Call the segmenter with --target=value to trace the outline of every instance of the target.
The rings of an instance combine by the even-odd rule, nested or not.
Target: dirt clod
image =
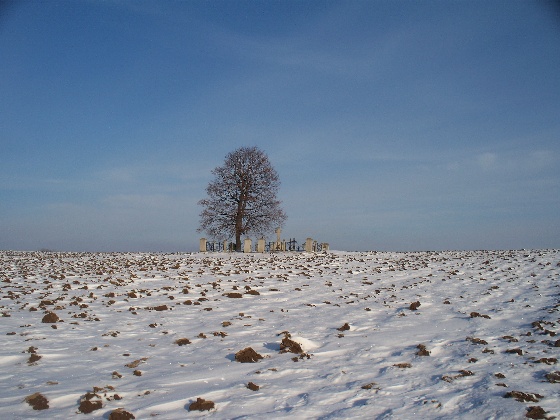
[[[48,409],[49,407],[48,401],[46,397],[39,393],[35,393],[31,395],[30,395],[25,398],[25,400],[33,409],[34,410],[41,410]]]
[[[513,398],[520,402],[537,402],[541,399],[544,398],[542,395],[534,393],[526,393],[518,391],[512,391],[505,394],[503,398]]]
[[[300,344],[292,340],[286,336],[282,339],[280,346],[280,353],[284,353],[289,352],[297,354],[299,354],[303,353],[303,349],[302,349]]]
[[[145,308],[148,310],[161,311],[165,311],[169,309],[167,306],[168,305],[158,305],[160,306],[150,307]]]
[[[247,388],[253,391],[258,391],[260,388],[261,387],[257,385],[252,382],[250,382],[247,384]]]
[[[112,411],[109,416],[109,420],[128,420],[135,419],[135,416],[121,408]]]
[[[176,344],[180,346],[187,345],[187,344],[191,344],[191,341],[187,338],[180,338],[175,341],[175,345]]]
[[[33,353],[33,355],[32,353],[28,359],[27,363],[30,365],[31,365],[38,361],[43,357],[37,354]]]
[[[560,383],[560,371],[555,371],[557,372],[553,372],[546,374],[546,379],[551,383]]]
[[[135,368],[139,366],[139,365],[149,359],[147,358],[142,358],[137,360],[136,360],[125,365],[125,367],[131,368]]]
[[[491,319],[491,317],[490,316],[485,314],[481,314],[477,312],[471,312],[470,315],[471,318],[474,318],[479,317],[487,319]]]
[[[430,350],[429,352],[424,344],[420,344],[416,347],[418,348],[418,352],[416,354],[419,356],[430,356]]]
[[[48,312],[42,319],[41,323],[54,323],[58,322],[60,318],[59,318],[57,314],[53,312]]]
[[[211,410],[215,407],[215,403],[211,401],[207,400],[205,400],[202,398],[197,398],[197,400],[189,405],[188,411],[193,411],[207,411]]]
[[[240,293],[236,292],[228,292],[230,293],[226,293],[223,295],[229,298],[241,298],[244,296]]]
[[[397,363],[392,366],[404,369],[405,368],[410,368],[413,366],[409,363]]]
[[[102,408],[102,401],[100,400],[96,400],[92,401],[87,399],[83,399],[80,403],[78,409],[81,413],[88,414],[94,411]]]
[[[557,358],[542,358],[538,360],[537,359],[536,363],[543,363],[549,365],[556,364],[557,362]]]
[[[418,301],[411,303],[409,307],[410,310],[414,311],[418,309],[421,305],[422,304]]]
[[[259,354],[253,349],[249,347],[242,350],[241,350],[235,354],[235,360],[242,363],[254,363],[258,361],[259,359],[263,359],[263,356]]]
[[[488,342],[482,339],[473,337],[467,337],[466,340],[469,341],[474,344],[485,345],[489,344],[488,343]]]
[[[542,408],[538,406],[532,406],[527,409],[527,412],[525,416],[526,418],[535,419],[550,419],[546,415],[547,412]]]
[[[245,294],[254,295],[260,295],[260,294],[257,290],[249,289],[251,290],[247,290]]]

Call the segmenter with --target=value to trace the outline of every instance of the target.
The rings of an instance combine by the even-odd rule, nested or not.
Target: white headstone
[[[259,238],[257,244],[257,252],[262,253],[265,251],[265,239],[263,238]]]

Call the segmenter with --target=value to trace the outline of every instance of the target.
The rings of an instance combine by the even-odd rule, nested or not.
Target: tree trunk
[[[236,247],[236,251],[239,252],[242,250],[241,238],[243,222],[243,210],[242,212],[243,207],[241,201],[238,204],[238,208],[236,216],[235,225]]]
[[[241,251],[241,236],[240,232],[236,232],[236,251],[239,252]]]

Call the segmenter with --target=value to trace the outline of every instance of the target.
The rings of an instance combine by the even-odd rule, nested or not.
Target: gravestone
[[[275,232],[277,236],[277,240],[274,246],[274,249],[277,251],[281,251],[282,249],[282,245],[280,237],[281,237],[281,228],[279,227],[277,228],[276,228]]]
[[[251,253],[251,250],[252,242],[250,238],[246,238],[244,241],[244,248],[243,252],[246,253]]]

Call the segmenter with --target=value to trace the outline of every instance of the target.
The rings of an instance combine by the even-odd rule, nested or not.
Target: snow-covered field
[[[54,418],[115,419],[135,419],[234,418],[353,418],[404,419],[425,418],[502,419],[542,418],[560,415],[560,335],[560,252],[556,250],[524,250],[518,251],[424,252],[413,253],[363,252],[249,254],[48,253],[0,252],[1,321],[0,372],[0,419]],[[207,401],[199,412],[190,405],[199,398]],[[243,356],[254,363],[236,361]]]

